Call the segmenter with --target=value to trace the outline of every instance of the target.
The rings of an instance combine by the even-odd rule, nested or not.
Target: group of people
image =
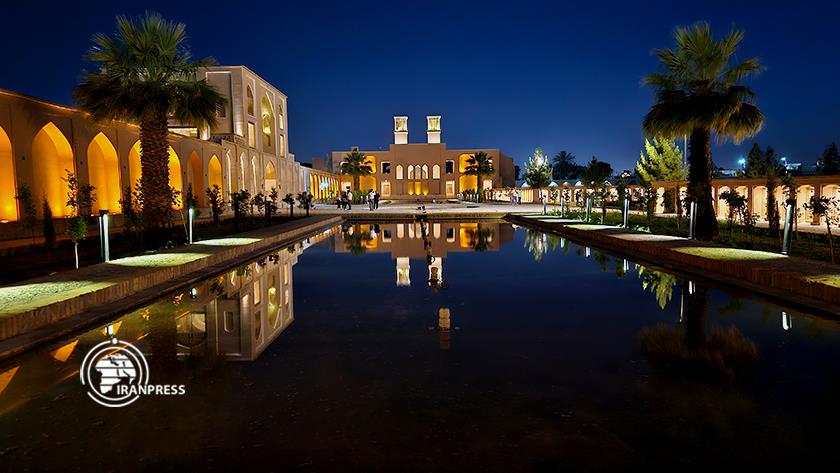
[[[353,199],[354,195],[352,191],[348,190],[346,191],[342,191],[336,198],[335,204],[336,202],[337,209],[348,210],[352,210]],[[361,202],[368,205],[371,211],[375,210],[379,208],[380,194],[371,188],[368,193],[361,195]]]
[[[510,196],[510,200],[511,204],[521,204],[521,196],[520,191],[515,189],[511,192]]]

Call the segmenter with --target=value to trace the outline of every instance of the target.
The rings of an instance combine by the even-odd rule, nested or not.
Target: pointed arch
[[[237,191],[244,189],[245,185],[245,154],[244,152],[239,155],[238,169],[237,182],[236,180],[237,187]]]
[[[254,116],[254,95],[252,89],[248,84],[246,93],[247,107],[247,113],[252,116]]]
[[[16,177],[13,153],[10,139],[3,128],[0,126],[0,219],[7,220],[18,220],[18,214],[15,196],[17,192]],[[37,207],[38,201],[33,194],[33,200]]]
[[[210,157],[208,168],[208,188],[212,188],[214,185],[219,187],[219,189],[223,189],[223,176],[222,167],[220,162],[215,154]]]
[[[66,205],[68,189],[68,185],[62,178],[66,177],[66,169],[75,175],[76,171],[72,149],[69,142],[61,131],[52,122],[48,122],[40,130],[33,139],[32,148],[33,188],[33,196],[37,203],[45,198],[54,217],[62,217],[68,215],[70,210]],[[36,204],[40,215],[42,206]]]
[[[263,139],[263,150],[270,150],[273,148],[274,122],[274,115],[272,103],[267,93],[266,92],[261,101],[261,127]]]
[[[136,189],[138,183],[142,176],[141,153],[141,145],[140,140],[137,140],[129,151],[128,163],[129,171],[129,185],[132,191]]]
[[[192,190],[193,195],[196,197],[199,207],[205,207],[204,191],[204,181],[203,162],[196,151],[192,151],[189,156],[188,161],[187,175],[188,177],[187,181]],[[187,188],[183,191],[186,192]]]
[[[415,175],[414,168],[414,166],[410,165],[408,166],[407,175],[407,179],[414,179]]]
[[[428,179],[428,171],[429,169],[427,164],[423,164],[425,165],[422,165],[422,179]]]
[[[170,145],[168,149],[169,157],[168,165],[169,169],[169,185],[180,193],[178,198],[179,204],[175,207],[180,208],[183,206],[183,195],[184,191],[183,186],[181,166],[179,157],[173,148]]]
[[[90,185],[94,185],[96,198],[93,209],[108,210],[111,214],[120,212],[120,205],[121,191],[119,161],[116,149],[111,142],[103,132],[99,132],[90,142],[87,149],[87,160]]]
[[[432,178],[435,179],[440,179],[440,167],[438,164],[434,164],[432,168]]]
[[[266,164],[264,172],[265,190],[269,191],[273,188],[277,188],[277,177],[275,168],[272,162],[268,161]]]
[[[231,159],[230,155],[230,151],[228,150],[225,157],[227,175],[226,173],[227,189],[228,196],[232,191],[232,183],[233,175],[232,171],[233,171]]]
[[[261,190],[257,185],[257,172],[256,157],[252,156],[251,161],[251,172],[252,190],[251,194],[254,195]]]

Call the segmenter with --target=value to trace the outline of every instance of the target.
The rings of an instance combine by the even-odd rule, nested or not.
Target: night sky
[[[708,20],[718,35],[734,24],[747,30],[740,57],[758,56],[768,69],[751,83],[766,117],[766,127],[756,138],[762,146],[770,145],[792,162],[812,163],[829,143],[840,138],[840,8],[828,2],[715,1],[665,2],[589,1],[563,5],[559,2],[456,2],[418,1],[360,2],[278,1],[264,2],[60,2],[53,8],[48,3],[17,0],[7,3],[0,38],[4,53],[0,87],[62,103],[71,103],[71,92],[85,64],[81,59],[93,32],[113,33],[115,14],[136,15],[148,9],[186,23],[190,46],[195,56],[214,56],[220,64],[245,64],[289,96],[290,149],[301,162],[355,145],[368,150],[386,149],[392,141],[392,115],[409,114],[410,142],[425,142],[425,114],[442,114],[443,141],[451,148],[474,147],[500,148],[521,165],[538,145],[551,155],[566,149],[583,162],[595,155],[619,170],[632,167],[642,143],[641,120],[653,101],[651,92],[639,85],[642,76],[658,67],[652,49],[671,46],[673,27]],[[747,151],[748,144],[715,146],[713,157],[719,166],[734,167],[738,155]]]

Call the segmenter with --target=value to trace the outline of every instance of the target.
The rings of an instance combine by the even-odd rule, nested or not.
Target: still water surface
[[[336,228],[175,293],[100,326],[0,364],[0,463],[5,471],[53,469],[76,470],[219,469],[251,465],[273,470],[368,470],[417,471],[485,468],[496,471],[556,469],[616,470],[639,466],[691,469],[709,466],[800,467],[837,459],[838,400],[840,396],[840,325],[833,320],[683,279],[552,236],[500,223],[457,223],[356,225]],[[91,347],[114,336],[133,343],[146,354],[153,383],[186,385],[185,396],[144,397],[124,408],[106,408],[92,402],[77,378],[81,360]]]

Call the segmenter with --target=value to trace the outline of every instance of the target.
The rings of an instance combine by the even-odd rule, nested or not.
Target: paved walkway
[[[723,247],[709,243],[678,237],[638,232],[617,227],[584,223],[580,221],[533,215],[513,215],[508,218],[512,222],[560,234],[605,250],[626,255],[631,258],[649,261],[659,266],[742,287],[780,299],[815,308],[836,315],[840,315],[840,266],[798,257],[790,257],[776,253]]]
[[[6,286],[0,287],[0,357],[19,351],[20,346],[31,345],[41,340],[47,334],[54,336],[109,315],[115,311],[150,300],[178,286],[222,270],[244,258],[250,258],[275,247],[340,223],[341,217],[324,215],[298,219],[281,224],[235,235],[231,237],[206,240],[165,251],[123,258]],[[14,339],[32,334],[25,344]]]

